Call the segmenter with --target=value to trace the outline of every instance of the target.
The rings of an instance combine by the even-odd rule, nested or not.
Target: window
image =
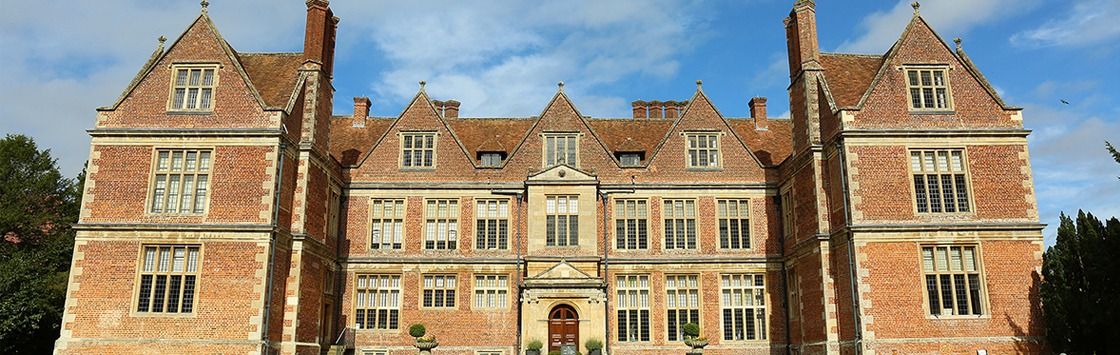
[[[648,217],[647,200],[616,200],[614,208],[616,227],[615,233],[617,249],[646,249],[648,246],[647,229]]]
[[[975,246],[922,246],[922,263],[930,314],[935,316],[950,315],[983,315],[983,309],[981,296],[983,291],[980,276],[980,268]]]
[[[788,237],[793,234],[795,226],[794,218],[795,218],[792,195],[791,190],[787,190],[781,193],[782,232],[784,236]]]
[[[721,276],[722,296],[721,303],[724,340],[766,340],[766,319],[764,277],[760,274],[726,274]]]
[[[665,249],[697,249],[696,209],[695,200],[665,200],[663,209],[664,221]]]
[[[149,211],[153,213],[166,214],[203,214],[208,201],[208,191],[209,175],[211,167],[211,150],[187,149],[158,149],[156,153],[156,161],[151,192],[151,203]]]
[[[476,249],[508,249],[508,233],[509,199],[502,199],[500,200],[479,200],[476,204],[476,221],[477,225],[475,238],[476,240]]]
[[[618,340],[626,342],[650,341],[649,326],[650,319],[649,312],[649,275],[624,275],[617,277],[616,290],[617,288]]]
[[[924,68],[922,69],[906,69],[908,86],[910,94],[911,105],[911,109],[916,110],[939,110],[943,111],[952,109],[949,87],[947,83],[947,68]]]
[[[626,167],[636,167],[641,165],[642,155],[641,153],[618,153],[617,157],[618,157],[621,166]]]
[[[371,211],[372,219],[370,249],[402,249],[403,227],[403,218],[405,211],[404,200],[396,199],[373,199]]]
[[[175,74],[172,84],[172,93],[168,107],[169,111],[186,111],[207,112],[212,110],[213,102],[213,91],[217,84],[217,65],[174,65],[172,69]]]
[[[700,324],[700,309],[698,275],[667,275],[666,280],[666,298],[668,341],[675,341],[684,340],[682,325],[688,323]]]
[[[475,275],[475,308],[480,309],[503,309],[508,307],[508,276],[504,275]]]
[[[429,249],[454,250],[457,246],[457,235],[458,227],[457,222],[459,214],[458,200],[452,199],[426,200],[426,223],[425,230],[426,236],[424,248]]]
[[[911,150],[911,164],[917,209],[918,213],[940,213],[969,212],[970,208],[968,187],[965,173],[964,152],[960,149],[942,149],[938,150]]]
[[[726,249],[746,249],[751,247],[750,236],[750,200],[721,200],[717,201],[719,223],[720,239],[720,247]]]
[[[427,132],[429,133],[402,133],[401,168],[432,168],[435,164],[435,133]]]
[[[475,355],[504,355],[504,352],[500,350],[480,350],[475,352]]]
[[[456,290],[456,276],[452,275],[423,275],[423,307],[436,308],[455,308]]]
[[[686,133],[688,144],[688,168],[716,168],[720,167],[719,146],[719,133],[711,132],[713,133]]]
[[[400,297],[400,275],[357,275],[355,319],[359,329],[399,329]]]
[[[504,154],[495,152],[489,152],[485,153],[480,153],[479,157],[480,159],[480,167],[500,167],[502,163]]]
[[[796,320],[800,320],[800,288],[799,277],[793,268],[786,270],[786,275],[788,286],[787,300],[789,307],[790,318]]]
[[[578,195],[565,196],[546,196],[546,246],[573,246],[578,245],[579,234]]]
[[[199,265],[199,245],[149,245],[144,247],[143,258],[141,263],[137,307],[137,312],[164,313],[192,313],[194,309],[194,304]]]
[[[329,191],[327,223],[327,236],[331,238],[339,238],[339,228],[340,216],[341,200],[340,191],[335,189],[330,189]]]
[[[564,134],[544,134],[545,143],[544,158],[546,168],[547,167],[563,164],[575,167],[578,167],[578,134],[574,133],[568,133]]]

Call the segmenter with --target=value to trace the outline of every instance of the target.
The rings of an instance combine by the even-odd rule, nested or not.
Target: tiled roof
[[[825,70],[825,77],[836,104],[840,107],[850,107],[858,105],[860,100],[868,89],[875,77],[883,62],[883,55],[864,55],[824,53],[821,56],[821,64]]]
[[[277,107],[286,107],[299,76],[298,70],[303,60],[301,53],[238,53],[237,56],[249,77],[252,83],[268,106]]]
[[[651,158],[654,150],[664,137],[667,131],[672,128],[673,120],[655,120],[623,118],[624,119],[592,119],[588,121],[592,128],[611,152],[643,152],[645,159]]]
[[[354,119],[350,117],[334,117],[331,122],[331,143],[330,152],[339,162],[343,166],[349,166],[356,165],[374,145],[374,141],[384,133],[393,123],[394,118],[371,118],[364,120],[364,127],[354,127]]]
[[[764,166],[777,166],[791,154],[792,146],[792,122],[788,119],[778,119],[770,118],[768,121],[767,130],[756,130],[754,119],[728,119],[729,123],[735,132],[752,151]]]
[[[494,152],[504,152],[508,154],[513,151],[532,125],[535,119],[531,118],[459,118],[446,120],[449,125],[473,159],[477,159],[479,151]]]

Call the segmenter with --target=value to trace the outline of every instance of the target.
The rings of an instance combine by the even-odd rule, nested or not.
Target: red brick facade
[[[334,44],[337,21],[325,0],[309,0],[304,53],[238,53],[227,44],[204,11],[172,45],[162,43],[116,104],[98,109],[62,331],[55,353],[129,354],[133,353],[316,354],[331,352],[414,354],[408,326],[421,322],[439,342],[438,354],[521,354],[534,339],[551,348],[572,338],[604,340],[606,353],[680,354],[688,349],[670,330],[670,309],[695,310],[709,354],[934,353],[1043,353],[1037,303],[1042,241],[1020,109],[1006,106],[960,48],[951,49],[918,14],[886,55],[821,54],[812,0],[797,0],[786,23],[790,62],[790,119],[766,118],[765,98],[752,98],[752,118],[723,117],[700,88],[687,102],[668,101],[666,113],[649,111],[646,101],[635,101],[634,120],[591,118],[581,114],[560,87],[538,117],[490,119],[459,117],[457,101],[436,101],[421,89],[397,118],[368,117],[370,100],[358,97],[351,117],[331,113]],[[157,152],[169,149],[209,150],[208,185],[163,185]],[[175,112],[177,64],[215,67],[211,109]],[[944,68],[952,106],[936,112],[912,109],[906,67]],[[917,186],[911,153],[919,149],[960,151],[960,174]],[[454,307],[425,307],[426,275],[454,278]],[[404,167],[405,134],[431,134],[430,166]],[[954,192],[968,210],[948,212],[919,211],[927,189]],[[167,213],[152,207],[157,201],[183,201],[204,195],[202,212]],[[575,332],[554,327],[553,310],[568,306],[578,315]],[[950,259],[959,269],[941,269],[927,250],[951,250],[975,252]],[[198,254],[148,254],[146,247],[197,247]],[[374,200],[402,200],[400,215],[373,210]],[[968,302],[977,311],[958,315],[956,307],[930,309],[935,302]],[[556,135],[573,138],[575,161],[568,161],[565,146],[546,143]],[[385,324],[363,318],[367,309],[390,318]],[[433,201],[455,201],[457,210],[439,211]],[[943,274],[949,293],[929,292]],[[375,286],[363,284],[373,274],[393,281]],[[693,285],[669,285],[674,277],[697,280]],[[499,154],[498,165],[486,165],[483,154]],[[491,200],[505,201],[500,210],[483,208]],[[549,165],[547,156],[558,153],[565,161]],[[674,300],[674,291],[695,295]],[[619,285],[620,277],[643,281]]]

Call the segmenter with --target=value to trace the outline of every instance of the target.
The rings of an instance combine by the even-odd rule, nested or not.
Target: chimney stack
[[[748,104],[750,109],[751,116],[754,120],[756,130],[768,130],[768,123],[766,107],[767,98],[763,97],[755,97],[750,99]]]
[[[444,106],[443,107],[443,112],[444,118],[458,118],[460,102],[455,100],[448,100],[443,102]]]
[[[808,68],[818,68],[820,55],[815,16],[815,4],[813,0],[796,0],[794,7],[789,16],[785,20],[790,74],[793,78],[802,70]]]
[[[370,99],[367,97],[354,97],[353,117],[355,120],[360,119],[367,119],[369,116],[369,114],[371,103]]]
[[[651,119],[660,119],[664,118],[663,112],[664,106],[663,102],[657,101],[650,101],[649,104],[649,108],[648,117]]]
[[[337,26],[339,18],[334,16],[327,0],[306,0],[307,12],[304,47],[303,54],[304,60],[320,64],[322,71],[329,76],[333,76],[333,60]]]
[[[647,113],[647,102],[639,100],[637,101],[632,101],[633,119],[644,119],[648,118]]]
[[[680,109],[679,103],[675,101],[666,101],[665,104],[665,118],[670,119],[674,119],[679,117]]]

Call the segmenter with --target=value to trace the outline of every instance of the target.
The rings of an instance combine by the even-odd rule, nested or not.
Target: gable
[[[511,154],[504,168],[509,171],[538,172],[545,168],[543,164],[543,156],[544,144],[542,138],[544,134],[553,132],[560,133],[578,133],[579,154],[577,168],[603,176],[605,172],[621,172],[617,163],[595,132],[562,91],[556,94],[519,144]]]
[[[745,144],[740,137],[709,100],[701,91],[697,91],[684,112],[665,136],[665,140],[659,145],[649,163],[649,178],[656,181],[681,181],[681,176],[694,176],[699,180],[765,182],[765,173],[759,161]],[[713,132],[719,135],[719,151],[720,167],[715,169],[689,168],[687,152],[688,147],[686,133],[690,132]]]
[[[888,53],[860,109],[855,115],[850,128],[911,128],[915,127],[938,128],[1021,128],[1021,122],[1014,121],[1010,112],[1004,109],[1002,104],[973,69],[946,44],[920,16],[915,16],[904,33]],[[954,111],[943,113],[912,113],[909,109],[909,93],[903,68],[909,65],[947,65],[947,78]]]

